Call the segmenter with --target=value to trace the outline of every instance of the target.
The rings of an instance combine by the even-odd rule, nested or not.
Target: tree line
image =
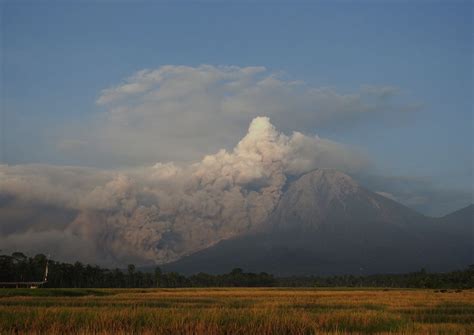
[[[444,289],[454,288],[461,289],[469,289],[474,288],[474,265],[470,265],[467,269],[442,273],[429,273],[425,269],[415,272],[400,274],[376,274],[360,276],[354,275],[316,276],[278,278],[278,285],[286,287],[364,287],[387,288],[421,288]]]
[[[91,265],[85,265],[78,261],[72,264],[48,260],[45,255],[39,254],[33,257],[29,257],[20,252],[16,252],[11,255],[0,255],[0,282],[42,281],[47,261],[49,270],[48,279],[43,287],[58,288],[148,288],[156,287],[160,288],[195,287],[270,287],[276,285],[276,279],[271,275],[264,272],[260,273],[248,273],[239,268],[234,269],[230,273],[219,275],[212,275],[203,273],[187,276],[174,272],[164,273],[158,266],[152,271],[141,271],[136,269],[135,265],[131,264],[125,269],[109,269]]]
[[[297,276],[281,278],[276,278],[272,275],[264,272],[258,273],[243,272],[239,267],[226,274],[216,275],[200,273],[189,276],[185,276],[175,272],[164,273],[158,266],[152,271],[139,271],[132,263],[125,269],[109,269],[78,262],[72,264],[48,260],[45,255],[39,254],[33,257],[29,257],[20,252],[16,252],[10,255],[0,255],[0,282],[42,281],[47,261],[49,269],[48,280],[43,287],[58,288],[142,288],[213,287],[271,287],[275,286],[284,287],[382,287],[405,288],[474,288],[474,264],[464,270],[444,273],[430,273],[424,270],[405,274],[383,274],[359,276],[351,275],[323,276]]]

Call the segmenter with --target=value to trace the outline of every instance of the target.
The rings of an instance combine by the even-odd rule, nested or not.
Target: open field
[[[442,293],[431,290],[370,290],[336,289],[332,290],[312,289],[256,289],[221,288],[213,289],[0,289],[0,334],[110,334],[290,334],[356,334],[361,333],[406,334],[474,334],[474,290],[458,292],[450,291]]]

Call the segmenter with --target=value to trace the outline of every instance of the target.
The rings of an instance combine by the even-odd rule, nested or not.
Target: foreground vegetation
[[[138,334],[291,334],[358,334],[375,333],[398,334],[472,334],[474,330],[474,294],[473,290],[438,292],[431,290],[362,290],[348,289],[342,290],[258,288],[218,288],[210,289],[0,289],[0,334]]]
[[[158,266],[153,271],[143,272],[136,269],[134,265],[129,265],[126,270],[101,268],[97,266],[85,265],[79,262],[72,264],[57,262],[49,259],[49,277],[45,287],[56,288],[166,288],[191,287],[343,287],[379,287],[402,288],[430,288],[447,289],[451,288],[465,289],[474,288],[474,265],[462,271],[456,271],[445,273],[429,273],[423,270],[406,274],[384,274],[360,276],[350,275],[275,278],[273,275],[265,273],[251,273],[245,272],[241,269],[235,269],[229,273],[220,275],[213,275],[201,273],[187,277],[174,272],[163,273]],[[40,281],[43,277],[47,260],[46,256],[40,254],[33,257],[28,257],[21,253],[17,252],[10,255],[0,255],[0,282]]]
[[[390,275],[305,277],[277,278],[265,273],[247,273],[238,268],[224,275],[199,274],[187,277],[176,273],[164,273],[157,267],[154,272],[140,272],[132,264],[125,270],[111,270],[79,263],[71,264],[49,261],[50,274],[45,289],[0,289],[0,334],[185,334],[337,334],[470,334],[474,333],[474,266],[463,271],[435,274],[423,271],[407,274]],[[0,281],[28,281],[42,278],[47,260],[43,254],[31,258],[19,253],[0,256]],[[314,286],[326,288],[248,288],[252,286]],[[420,287],[432,289],[394,289],[388,287]],[[372,287],[363,289],[359,286]]]

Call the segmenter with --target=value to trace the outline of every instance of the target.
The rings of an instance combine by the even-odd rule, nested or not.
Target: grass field
[[[470,290],[459,292],[450,291],[442,293],[431,290],[370,290],[336,289],[332,290],[312,289],[220,289],[0,289],[0,334],[207,334],[360,334],[371,333],[394,334],[474,334],[474,291]]]

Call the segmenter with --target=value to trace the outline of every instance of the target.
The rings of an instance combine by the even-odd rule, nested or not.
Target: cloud
[[[471,196],[453,191],[441,191],[428,181],[415,178],[367,176],[371,163],[366,156],[345,145],[315,136],[294,132],[288,135],[277,130],[268,117],[257,117],[252,120],[245,136],[230,150],[222,149],[195,162],[159,162],[146,166],[115,170],[105,170],[65,166],[35,165],[0,165],[0,244],[4,251],[52,252],[59,259],[72,260],[79,259],[111,266],[121,266],[128,263],[151,264],[169,262],[212,245],[222,240],[258,229],[273,211],[281,197],[287,180],[317,168],[334,168],[358,177],[362,184],[384,196],[422,210],[429,208],[429,203],[439,203],[440,215],[469,204]]]
[[[352,126],[358,122],[394,115],[398,118],[414,109],[410,105],[398,102],[399,89],[389,86],[363,86],[359,91],[343,93],[329,87],[313,87],[303,82],[288,79],[284,75],[270,71],[264,67],[250,67],[202,65],[197,67],[168,65],[155,69],[139,71],[119,84],[103,90],[97,98],[97,103],[104,111],[88,124],[70,127],[56,146],[66,155],[105,166],[150,164],[154,161],[190,161],[221,148],[231,148],[253,118],[259,115],[269,116],[277,127],[285,131],[297,129],[306,133],[314,133],[316,129],[338,126]]]
[[[13,194],[20,200],[27,202],[34,202],[40,200],[43,204],[56,205],[68,208],[81,208],[84,201],[83,196],[93,191],[97,186],[105,183],[113,178],[116,173],[109,171],[102,171],[97,169],[67,166],[58,166],[37,164],[11,166],[7,165],[0,165],[0,194]]]
[[[452,189],[441,187],[434,181],[426,178],[402,176],[386,176],[359,174],[358,179],[361,183],[370,189],[380,190],[376,193],[401,203],[426,215],[435,217],[442,216],[469,205],[473,202],[473,195],[472,190]]]
[[[47,231],[29,231],[21,233],[15,233],[0,237],[1,252],[4,253],[18,251],[31,255],[38,253],[44,253],[49,254],[54,258],[73,262],[78,260],[78,256],[82,262],[87,262],[91,264],[96,263],[97,257],[97,252],[94,241],[88,241],[65,231],[55,230]]]
[[[289,136],[276,130],[268,117],[256,117],[250,124],[247,133],[231,151],[222,149],[193,163],[156,163],[152,165],[125,170],[103,170],[65,166],[34,165],[0,166],[0,193],[5,197],[12,197],[18,206],[35,207],[36,213],[47,211],[51,213],[60,209],[66,209],[75,213],[74,217],[61,221],[62,216],[56,215],[56,223],[44,225],[33,219],[29,226],[19,225],[17,230],[5,230],[0,240],[5,247],[52,248],[61,256],[69,257],[70,253],[64,250],[69,243],[79,249],[84,248],[84,257],[89,259],[92,253],[100,263],[122,265],[128,262],[149,263],[160,263],[167,262],[209,246],[221,240],[256,229],[271,213],[279,200],[288,176],[303,174],[316,168],[334,168],[348,172],[355,172],[365,169],[370,163],[367,157],[341,144],[315,136],[308,136],[295,131]],[[6,220],[5,214],[1,219]]]
[[[367,176],[371,163],[367,156],[356,149],[312,134],[325,127],[349,127],[355,124],[390,117],[400,119],[419,107],[401,101],[399,89],[390,85],[376,86],[365,85],[353,92],[345,93],[329,87],[313,87],[301,81],[296,81],[262,67],[215,66],[203,65],[195,67],[171,65],[137,72],[119,84],[105,89],[99,95],[96,102],[102,112],[87,123],[66,127],[55,147],[74,162],[105,167],[100,169],[69,166],[31,165],[0,165],[0,243],[2,249],[53,250],[59,258],[73,260],[79,257],[109,265],[122,265],[128,262],[145,263],[163,263],[202,249],[219,241],[256,228],[265,220],[277,204],[287,179],[317,168],[333,168],[359,177],[363,184],[383,195],[430,214],[442,214],[472,202],[472,194],[455,190],[441,191],[429,182],[410,179]],[[441,204],[434,213],[430,204]]]

